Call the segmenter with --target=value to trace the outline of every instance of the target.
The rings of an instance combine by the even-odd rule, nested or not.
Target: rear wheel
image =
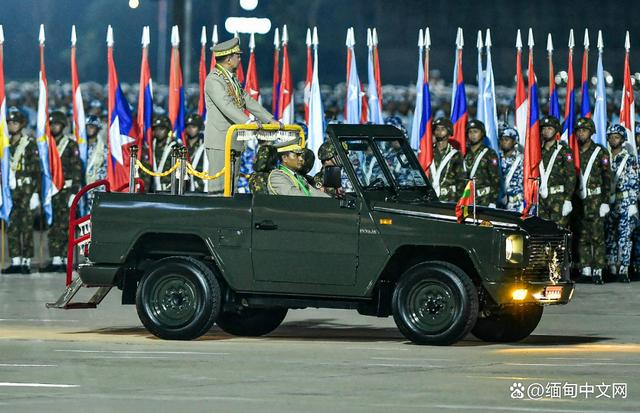
[[[472,334],[483,341],[492,342],[513,342],[521,340],[529,336],[535,329],[539,323],[543,313],[543,306],[537,305],[527,305],[525,306],[514,306],[501,309],[478,318],[476,324],[472,330]]]
[[[188,257],[169,257],[157,261],[150,267],[141,280],[136,293],[136,308],[141,321],[148,331],[160,338],[172,340],[189,340],[197,338],[207,332],[213,325],[220,311],[221,301],[221,293],[219,284],[211,269],[198,260]]]
[[[285,308],[271,308],[267,309],[245,308],[235,312],[222,312],[215,323],[225,332],[233,335],[254,337],[264,335],[269,333],[276,329],[282,322],[286,316],[288,310]]]
[[[466,336],[475,323],[478,312],[478,298],[477,291],[472,281],[460,268],[445,262],[432,261],[418,264],[405,272],[397,284],[392,299],[392,305],[394,320],[399,329],[405,337],[417,344],[448,345],[456,342]]]

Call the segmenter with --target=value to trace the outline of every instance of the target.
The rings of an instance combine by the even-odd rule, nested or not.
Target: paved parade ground
[[[253,339],[231,337],[216,328],[194,342],[174,342],[158,340],[143,329],[133,306],[120,306],[120,291],[113,292],[97,310],[49,310],[43,304],[56,298],[64,287],[62,274],[36,274],[28,276],[3,275],[0,279],[0,412],[85,411],[192,412],[334,412],[460,411],[499,412],[640,412],[640,281],[629,285],[610,283],[602,287],[580,284],[570,305],[547,308],[538,329],[525,342],[508,345],[487,344],[470,337],[451,347],[413,346],[398,333],[391,318],[377,319],[342,310],[291,310],[283,325],[268,337]]]

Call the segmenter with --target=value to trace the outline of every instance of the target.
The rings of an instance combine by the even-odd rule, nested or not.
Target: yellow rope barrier
[[[168,170],[164,172],[158,173],[152,171],[146,168],[143,163],[139,160],[136,160],[136,166],[141,169],[145,173],[154,177],[164,177],[170,175],[170,174],[178,169],[180,165],[180,161],[178,160],[175,165]]]
[[[213,175],[209,175],[208,173],[204,172],[200,172],[194,169],[192,165],[188,162],[186,163],[187,169],[187,173],[203,180],[213,180],[218,178],[224,175],[225,168],[223,168],[217,173]]]

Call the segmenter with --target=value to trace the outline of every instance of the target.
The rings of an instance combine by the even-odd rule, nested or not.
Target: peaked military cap
[[[214,57],[221,57],[236,53],[242,53],[240,47],[240,43],[239,38],[234,38],[217,44],[213,47]]]

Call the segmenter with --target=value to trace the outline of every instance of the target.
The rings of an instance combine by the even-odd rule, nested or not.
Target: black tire
[[[476,324],[472,330],[472,334],[476,337],[487,342],[502,342],[502,343],[519,341],[529,336],[535,329],[539,323],[543,313],[543,306],[539,305],[525,305],[508,307],[478,318]]]
[[[282,322],[286,316],[288,310],[285,308],[280,308],[258,309],[246,308],[236,312],[222,312],[215,323],[225,332],[232,335],[254,337],[265,335],[276,329]]]
[[[459,341],[467,335],[476,322],[479,304],[477,291],[471,279],[459,268],[449,263],[437,261],[431,261],[418,264],[409,269],[402,275],[395,288],[392,299],[392,306],[394,321],[403,335],[416,344],[449,345]]]
[[[212,270],[200,261],[189,257],[168,257],[159,260],[153,264],[143,276],[138,287],[136,295],[136,307],[139,318],[148,331],[160,338],[171,340],[189,340],[197,338],[209,331],[215,322],[221,307],[221,291],[220,286]]]

